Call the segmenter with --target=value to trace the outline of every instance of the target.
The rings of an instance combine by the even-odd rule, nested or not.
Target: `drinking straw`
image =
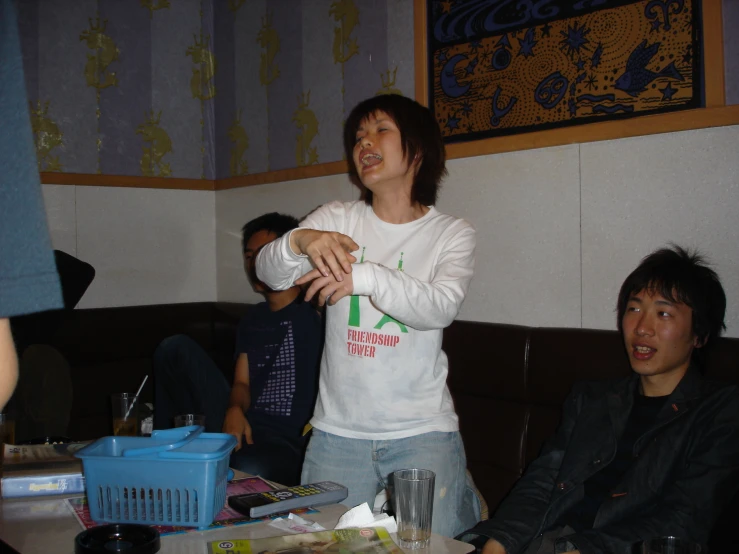
[[[147,373],[142,381],[140,386],[131,403],[124,417],[124,420],[129,418],[128,417],[130,413],[130,412],[137,401],[141,391],[145,383],[148,378],[148,374]]]

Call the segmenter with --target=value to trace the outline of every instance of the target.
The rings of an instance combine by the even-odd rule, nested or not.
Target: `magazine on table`
[[[208,542],[208,554],[337,554],[369,552],[378,554],[385,553],[402,554],[402,550],[396,545],[385,528],[378,527],[321,531],[307,534],[289,535],[260,539],[224,540]]]
[[[17,445],[5,444],[3,450],[2,475],[0,482],[0,493],[3,498],[13,498],[82,493],[86,490],[81,461],[73,454],[90,443],[76,443],[33,445]]]
[[[73,454],[90,444],[90,441],[80,442],[57,444],[21,445],[4,444],[3,453],[3,467],[12,466],[15,468],[22,467],[32,467],[37,464],[44,463],[80,462]]]

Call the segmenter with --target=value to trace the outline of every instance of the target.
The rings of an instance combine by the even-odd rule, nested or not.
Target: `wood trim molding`
[[[704,0],[702,3],[704,72],[706,108],[721,107],[725,105],[725,73],[723,39],[723,25],[722,4],[721,0]]]
[[[723,126],[739,125],[739,105],[725,107],[705,108],[612,121],[591,123],[590,124],[447,145],[447,158],[453,159],[578,143],[591,142]],[[146,188],[218,191],[251,186],[347,173],[348,169],[345,160],[310,166],[221,179],[213,181],[193,179],[159,178],[89,174],[78,174],[47,172],[41,173],[41,179],[44,184]]]
[[[117,175],[50,172],[41,172],[40,177],[43,184],[87,186],[118,187],[166,189],[215,191],[215,180],[197,179],[152,177]]]
[[[619,120],[592,123],[584,125],[542,131],[447,145],[447,158],[452,159],[578,143],[583,143],[706,128],[734,125],[739,125],[739,105],[719,108],[705,108]]]
[[[414,0],[414,54],[415,76],[415,99],[423,105],[428,107],[428,72],[426,56],[427,52],[426,17],[426,0]]]
[[[219,179],[215,181],[215,190],[224,190],[271,183],[303,179],[329,176],[348,172],[348,165],[346,161],[338,161],[314,165],[260,173]]]

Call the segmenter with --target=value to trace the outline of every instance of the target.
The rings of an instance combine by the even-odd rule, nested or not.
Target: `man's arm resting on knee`
[[[237,445],[236,450],[241,448],[242,435],[245,438],[247,444],[253,444],[252,433],[251,428],[245,416],[245,414],[251,403],[251,398],[248,359],[246,353],[241,353],[237,358],[234,375],[234,380],[231,392],[224,422],[223,431],[234,435],[237,440]]]
[[[18,375],[17,357],[10,327],[9,319],[1,317],[0,322],[0,409],[2,409],[10,398],[16,386]]]

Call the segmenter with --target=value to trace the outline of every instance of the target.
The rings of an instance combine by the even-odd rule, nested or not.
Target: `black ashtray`
[[[139,554],[154,554],[160,550],[160,539],[159,532],[151,526],[136,524],[110,524],[91,528],[78,534],[75,539],[75,554],[108,554],[112,553]]]

